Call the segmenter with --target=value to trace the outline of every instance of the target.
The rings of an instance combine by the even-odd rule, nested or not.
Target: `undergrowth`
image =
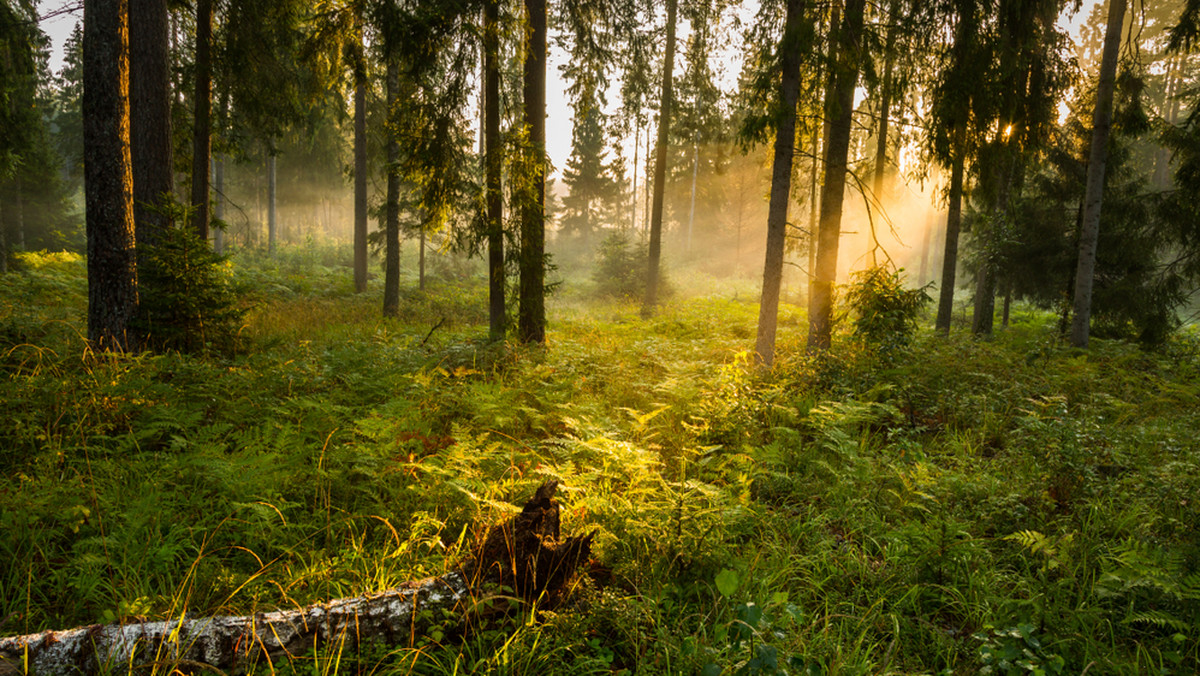
[[[1200,336],[1185,332],[1157,352],[1099,339],[1087,353],[1063,347],[1053,336],[1053,319],[1024,310],[991,342],[919,331],[883,359],[847,331],[821,359],[803,355],[804,310],[782,308],[778,366],[759,374],[747,353],[754,335],[756,303],[684,289],[654,319],[640,320],[636,305],[571,298],[569,287],[554,305],[546,350],[486,341],[486,290],[481,280],[442,279],[404,295],[400,320],[380,319],[378,289],[353,295],[346,272],[315,255],[283,254],[278,260],[234,257],[232,274],[254,292],[242,336],[251,346],[236,356],[95,355],[83,343],[84,265],[67,255],[23,254],[20,270],[0,278],[0,396],[8,412],[0,429],[0,632],[10,634],[143,617],[246,613],[377,591],[447,570],[481,526],[508,513],[548,477],[562,481],[563,527],[570,532],[595,531],[600,574],[581,580],[566,606],[471,632],[346,654],[321,650],[276,667],[284,673],[850,673],[1193,673],[1200,669],[1200,408]]]

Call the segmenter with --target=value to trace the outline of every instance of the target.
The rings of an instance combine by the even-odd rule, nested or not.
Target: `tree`
[[[861,40],[865,6],[864,0],[847,0],[837,33],[837,57],[829,70],[830,85],[824,111],[830,122],[826,148],[826,163],[821,198],[815,273],[810,293],[807,348],[811,352],[827,350],[831,340],[834,286],[836,279],[840,229],[852,120],[854,91],[858,78]]]
[[[171,224],[169,209],[173,171],[170,101],[169,42],[167,0],[129,0],[130,61],[129,84],[130,93],[131,153],[133,175],[135,231],[140,254],[144,247],[157,241],[160,233]]]
[[[507,317],[505,305],[505,278],[502,181],[503,157],[500,133],[500,51],[499,28],[499,0],[486,0],[484,7],[484,28],[483,43],[484,65],[484,127],[485,199],[488,252],[489,302],[489,335],[492,341],[504,341],[507,329]]]
[[[388,124],[386,144],[387,159],[386,172],[385,235],[385,278],[383,312],[384,317],[398,317],[400,299],[399,286],[400,264],[399,258],[400,248],[400,177],[398,172],[400,157],[400,146],[394,131]],[[386,57],[386,93],[387,109],[390,116],[399,104],[400,86],[399,59],[397,54],[389,53]]]
[[[788,0],[783,34],[779,42],[780,82],[773,169],[767,227],[767,239],[756,346],[756,355],[762,367],[769,368],[773,362],[779,300],[781,285],[791,185],[792,165],[796,137],[795,128],[799,94],[804,4],[801,0]]]
[[[1071,341],[1075,347],[1087,348],[1088,344],[1096,252],[1104,190],[1105,174],[1109,137],[1112,125],[1113,93],[1126,4],[1126,0],[1110,0],[1108,20],[1093,119],[1093,129],[1084,203],[1084,209],[1079,240],[1079,255],[1075,281],[1074,306]]]
[[[88,338],[99,349],[121,351],[135,347],[136,341],[126,330],[138,306],[130,146],[128,59],[127,0],[84,0],[84,78],[83,103],[89,300],[88,307]]]
[[[934,157],[944,166],[949,165],[951,173],[947,194],[948,198],[946,228],[936,330],[942,333],[949,333],[952,318],[962,217],[965,166],[971,150],[971,140],[975,134],[979,90],[974,84],[980,83],[990,58],[981,49],[977,0],[960,0],[953,3],[954,29],[953,41],[941,59],[944,64],[932,88],[931,97],[933,101],[929,123],[929,143]]]
[[[521,225],[520,232],[518,333],[523,343],[545,343],[545,317],[544,294],[545,263],[544,246],[545,182],[545,96],[547,45],[547,15],[546,0],[523,0],[529,29],[525,55],[523,79],[525,147]]]
[[[196,0],[195,86],[193,100],[193,147],[191,189],[192,225],[202,240],[207,240],[209,233],[210,164],[212,115],[212,36],[214,12],[213,0]]]
[[[641,313],[648,317],[653,313],[658,302],[662,232],[668,145],[672,118],[673,96],[673,74],[676,45],[676,28],[677,0],[667,0],[666,31],[666,44],[663,64],[657,141],[655,151],[654,180],[654,193],[650,216],[650,228],[646,290]]]
[[[364,35],[365,29],[361,6],[357,10],[357,23],[356,28],[359,54],[353,65],[354,99],[354,272],[355,291],[360,293],[366,291],[368,274],[367,267],[368,250],[367,243],[367,224],[368,216],[367,193],[367,127],[366,123],[367,109],[367,80],[366,59],[364,51]]]

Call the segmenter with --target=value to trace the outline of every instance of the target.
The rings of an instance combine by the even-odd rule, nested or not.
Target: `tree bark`
[[[211,56],[213,13],[213,0],[196,0],[196,42],[195,49],[196,79],[194,93],[193,163],[191,193],[191,203],[193,210],[193,226],[202,241],[207,241],[209,234],[209,182],[211,142],[212,62]]]
[[[383,312],[384,317],[395,317],[399,315],[400,293],[400,178],[398,172],[398,166],[400,159],[400,149],[396,134],[389,124],[386,131],[387,137],[387,184],[385,226],[385,262]],[[387,89],[387,109],[389,118],[394,114],[398,102],[400,78],[398,57],[392,53],[387,59],[386,85]]]
[[[355,159],[354,180],[354,224],[353,237],[355,290],[360,293],[366,291],[368,274],[368,210],[367,187],[366,86],[365,75],[356,76],[354,99],[354,155]]]
[[[853,110],[853,96],[858,77],[859,45],[862,33],[865,4],[864,0],[847,0],[838,34],[838,57],[829,75],[833,80],[833,100],[827,99],[825,108],[830,124],[827,146],[825,174],[821,197],[821,212],[816,260],[816,269],[811,292],[809,330],[807,345],[809,352],[824,351],[830,346],[831,338],[834,286],[836,282],[840,228]]]
[[[1081,230],[1074,299],[1074,315],[1071,334],[1072,346],[1083,348],[1088,347],[1095,266],[1109,137],[1112,124],[1112,105],[1116,71],[1126,4],[1126,0],[1112,0],[1110,5],[1093,120],[1093,129],[1084,202],[1084,213]]]
[[[677,0],[667,0],[666,41],[662,79],[660,108],[655,153],[653,201],[651,206],[648,254],[648,268],[645,294],[641,314],[645,317],[652,315],[658,302],[658,291],[660,272],[661,244],[669,136],[673,104],[673,70],[676,45],[676,28]]]
[[[169,207],[173,173],[170,98],[169,14],[166,0],[129,0],[131,153],[134,190],[135,237],[140,259],[145,247],[157,242],[161,232],[171,225]]]
[[[86,0],[84,7],[84,87],[82,103],[84,126],[85,165],[84,169],[88,263],[88,338],[98,349],[121,351],[133,347],[135,341],[127,333],[127,325],[137,310],[138,294],[133,209],[133,185],[130,149],[130,119],[129,114],[127,0]]]
[[[220,221],[222,227],[214,231],[214,251],[219,255],[224,254],[225,246],[224,240],[225,236],[225,182],[224,178],[225,162],[222,155],[214,158],[214,191],[215,195],[214,206],[214,214],[215,220]]]
[[[780,42],[781,66],[780,103],[781,109],[774,147],[773,171],[768,213],[766,249],[756,344],[756,354],[759,364],[766,369],[773,364],[789,205],[795,140],[795,132],[800,76],[800,32],[803,20],[804,4],[802,0],[788,0],[786,7],[785,29]]]
[[[936,330],[944,334],[949,334],[952,318],[956,278],[958,243],[960,233],[964,176],[965,152],[961,141],[965,140],[965,129],[961,129],[956,130],[956,147],[952,150],[955,154],[951,170],[945,238],[943,250],[943,269],[940,284],[939,304],[935,326]]]
[[[500,67],[499,0],[487,0],[484,9],[484,138],[485,178],[489,272],[489,334],[492,341],[504,341],[507,329],[504,248],[502,175],[503,167],[503,150],[500,134]]]
[[[546,0],[524,0],[525,8],[530,29],[524,64],[524,124],[527,131],[526,185],[522,202],[523,211],[521,220],[518,330],[521,341],[527,343],[545,343],[545,316],[544,293],[545,268],[544,241],[545,188],[545,94],[547,51],[547,15]]]
[[[302,608],[249,615],[189,618],[127,624],[101,625],[0,639],[0,675],[31,673],[42,675],[131,672],[153,666],[174,673],[173,669],[239,670],[266,665],[270,670],[315,648],[330,646],[342,651],[352,650],[368,641],[413,645],[434,619],[449,613],[465,621],[482,606],[471,601],[504,588],[528,602],[554,606],[567,591],[567,582],[590,556],[592,535],[561,538],[559,505],[553,498],[557,482],[543,483],[518,514],[490,528],[458,570],[438,577],[409,583],[381,593],[331,601]]]
[[[874,172],[873,191],[881,209],[884,198],[884,181],[886,169],[890,111],[893,85],[893,74],[895,58],[895,48],[896,14],[900,4],[895,0],[889,4],[888,14],[889,26],[886,33],[885,60],[885,70],[881,90],[879,121]]]
[[[276,252],[278,239],[277,208],[277,164],[276,155],[270,150],[267,159],[267,211],[268,233],[268,252],[270,256],[274,256]]]

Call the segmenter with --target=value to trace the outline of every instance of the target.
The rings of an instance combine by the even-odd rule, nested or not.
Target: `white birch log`
[[[0,675],[25,674],[49,676],[107,671],[120,673],[151,665],[189,665],[220,673],[254,663],[263,664],[302,656],[312,648],[339,644],[350,649],[369,639],[379,639],[391,644],[410,644],[427,629],[428,618],[441,616],[441,610],[456,612],[470,589],[462,574],[455,572],[377,594],[341,599],[297,609],[242,616],[222,616],[125,624],[97,625],[0,639]]]
[[[297,609],[242,616],[225,616],[91,626],[0,639],[0,676],[27,674],[46,676],[128,672],[158,666],[219,673],[301,657],[314,648],[333,646],[349,651],[370,640],[390,645],[411,645],[430,628],[432,618],[455,617],[462,619],[473,610],[469,598],[487,594],[487,588],[507,587],[528,601],[552,605],[563,595],[566,582],[589,557],[592,535],[559,539],[559,505],[553,498],[558,483],[550,480],[539,487],[520,513],[489,529],[480,546],[468,557],[460,571],[404,585],[381,593],[331,601]]]

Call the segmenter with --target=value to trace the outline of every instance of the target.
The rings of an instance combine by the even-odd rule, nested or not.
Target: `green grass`
[[[885,358],[839,335],[828,358],[804,356],[805,312],[783,306],[777,368],[765,376],[749,366],[758,307],[747,289],[681,271],[674,300],[653,319],[641,320],[636,306],[593,300],[569,280],[551,304],[547,349],[486,344],[485,286],[453,266],[425,292],[405,291],[400,319],[381,320],[379,282],[355,296],[337,256],[312,248],[283,252],[277,261],[235,257],[233,274],[253,289],[241,355],[93,355],[82,340],[86,288],[82,261],[66,255],[26,254],[18,271],[0,279],[0,397],[6,408],[0,438],[0,632],[11,634],[126,618],[251,612],[379,590],[446,570],[481,526],[504,515],[548,476],[562,480],[565,530],[597,532],[595,555],[612,576],[582,581],[566,608],[472,629],[464,636],[355,652],[322,651],[285,666],[297,673],[774,673],[1063,673],[1195,673],[1200,667],[1200,335],[1185,332],[1157,353],[1098,339],[1087,353],[1065,348],[1053,336],[1054,319],[1024,307],[993,341],[920,333],[908,351]]]

